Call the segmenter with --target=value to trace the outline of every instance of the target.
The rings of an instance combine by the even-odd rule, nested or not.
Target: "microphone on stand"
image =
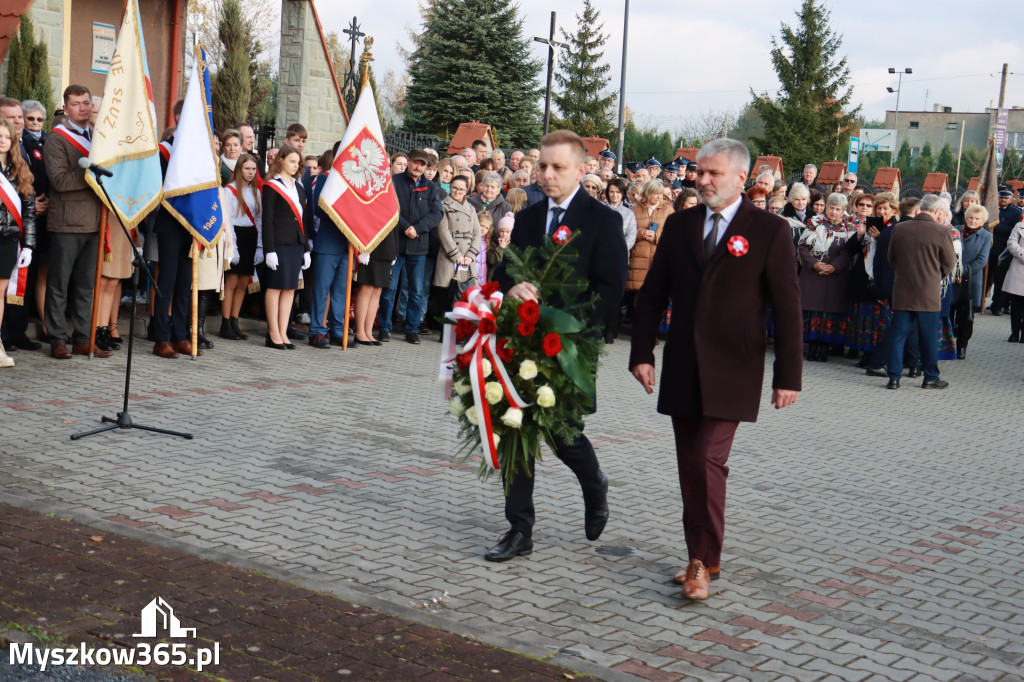
[[[89,158],[83,156],[77,161],[80,168],[93,172],[95,176],[112,177],[113,175],[112,171],[99,165],[92,163]]]

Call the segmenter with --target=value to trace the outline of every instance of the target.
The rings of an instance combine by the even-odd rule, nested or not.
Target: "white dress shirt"
[[[716,245],[721,241],[729,225],[737,212],[742,200],[742,193],[730,204],[724,207],[720,207],[717,211],[707,207],[707,211],[703,234],[705,240],[713,229],[714,223],[712,216],[715,212],[719,213],[722,217],[719,222],[719,231],[717,236]]]

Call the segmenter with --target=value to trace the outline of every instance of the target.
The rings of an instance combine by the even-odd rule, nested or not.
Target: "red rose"
[[[471,321],[465,319],[461,319],[457,321],[455,329],[456,339],[459,341],[464,341],[469,339],[476,329],[474,325]]]
[[[497,353],[502,362],[507,363],[510,361],[513,356],[513,350],[506,346],[510,339],[504,338],[497,340]]]
[[[468,288],[462,293],[461,297],[461,301],[464,302],[468,302],[469,298],[470,290],[472,290]]]
[[[546,355],[550,357],[556,356],[561,351],[562,347],[560,336],[556,333],[553,332],[546,335],[543,341],[543,348]]]
[[[518,308],[518,314],[521,321],[534,325],[538,322],[540,317],[539,306],[536,301],[523,301]]]
[[[479,329],[482,334],[493,334],[497,332],[497,327],[496,322],[492,319],[486,319],[486,318],[480,321]]]
[[[561,225],[553,234],[552,238],[555,243],[559,245],[563,245],[569,241],[571,235],[571,231],[566,225]]]
[[[472,359],[473,353],[471,352],[467,352],[456,356],[456,361],[459,369],[465,371],[469,366]]]
[[[500,289],[500,285],[495,281],[485,283],[480,290],[484,297],[490,297]]]
[[[535,325],[531,323],[525,322],[520,322],[518,326],[518,330],[521,336],[530,336],[535,330]]]

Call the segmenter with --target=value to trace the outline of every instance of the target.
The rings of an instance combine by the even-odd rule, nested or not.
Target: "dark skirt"
[[[846,313],[832,313],[804,310],[803,314],[804,330],[804,342],[818,342],[836,344],[844,344],[846,321]]]
[[[258,234],[255,226],[235,226],[236,246],[240,256],[238,264],[230,267],[224,274],[252,276],[255,270],[254,263],[257,246]]]
[[[20,235],[13,235],[11,236],[0,236],[0,279],[9,279],[17,262],[20,239]],[[5,292],[0,291],[0,295],[5,295]]]
[[[883,338],[890,323],[891,313],[888,305],[881,304],[876,301],[851,302],[845,332],[845,345],[856,351],[874,351],[879,341]]]
[[[276,250],[279,262],[276,270],[266,269],[266,278],[261,284],[263,289],[294,290],[298,288],[298,282],[303,262],[304,246],[298,243],[287,245],[277,245]]]
[[[356,282],[361,285],[367,285],[384,288],[390,287],[391,269],[391,263],[386,261],[375,261],[371,259],[370,263],[366,264],[359,264],[356,276]]]

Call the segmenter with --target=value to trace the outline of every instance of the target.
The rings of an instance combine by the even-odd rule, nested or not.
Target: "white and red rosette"
[[[571,236],[571,230],[565,225],[561,225],[556,229],[552,235],[552,240],[557,244],[561,246],[568,242]]]
[[[464,300],[455,303],[452,310],[445,314],[446,319],[455,322],[466,319],[477,327],[459,351],[456,347],[457,339],[451,322],[445,325],[442,342],[441,376],[445,400],[451,395],[452,363],[460,356],[471,353],[468,368],[474,404],[473,408],[478,410],[477,426],[480,432],[482,449],[491,465],[496,469],[500,469],[489,405],[485,397],[484,355],[485,354],[510,406],[517,409],[523,409],[529,405],[518,394],[498,352],[495,311],[502,305],[503,294],[496,290],[486,294],[480,286],[473,286],[465,293]]]
[[[749,252],[749,243],[743,236],[735,235],[728,240],[727,247],[729,253],[736,257],[741,257],[745,255]]]

